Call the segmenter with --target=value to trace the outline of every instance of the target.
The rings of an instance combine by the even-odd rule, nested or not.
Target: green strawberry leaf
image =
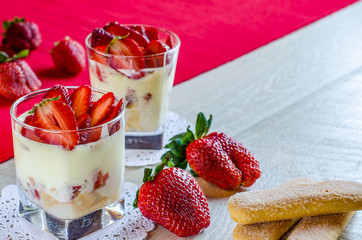
[[[152,170],[151,168],[150,168],[145,168],[144,170],[144,174],[143,181],[144,183],[152,179],[149,178],[151,178]]]
[[[183,133],[180,133],[176,135],[169,139],[169,141],[176,140],[174,139],[182,138],[185,133],[186,135],[186,132],[181,132]]]
[[[4,31],[6,31],[12,24],[12,22],[10,21],[5,20],[4,22],[3,20],[2,26]]]
[[[0,52],[0,63],[2,63],[6,61],[9,57],[5,52],[1,51]]]
[[[185,170],[187,168],[188,164],[189,163],[185,160],[186,161],[181,162],[177,165],[174,165],[177,167]]]
[[[29,54],[29,49],[24,49],[26,50],[23,50],[13,56],[17,57],[16,58],[16,59],[23,58],[27,57]]]
[[[205,136],[207,134],[211,126],[212,122],[212,119],[213,117],[211,113],[210,116],[208,120],[207,121],[205,132]]]
[[[193,177],[199,177],[199,175],[192,169],[191,168],[190,172]]]
[[[197,117],[195,129],[196,134],[196,138],[198,139],[203,137],[206,129],[207,121],[205,115],[201,112],[200,112]]]
[[[165,146],[165,148],[169,148],[171,151],[171,153],[178,157],[184,157],[185,155],[186,150],[183,144],[182,144],[180,139],[175,139]]]
[[[137,206],[139,193],[140,189],[138,189],[136,193],[136,195],[133,203],[133,207],[135,208],[139,207]]]
[[[187,130],[183,135],[181,138],[181,142],[182,144],[187,146],[190,143],[195,140],[195,137],[192,131],[190,129],[190,125],[189,127],[188,125]]]

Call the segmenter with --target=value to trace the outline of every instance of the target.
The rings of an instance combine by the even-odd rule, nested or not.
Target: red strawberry
[[[127,26],[122,25],[117,22],[111,22],[109,23],[103,27],[103,29],[110,33],[114,35],[114,36],[125,37],[132,39],[137,42],[138,45],[142,47],[147,48],[148,43],[149,41],[145,36],[138,32],[134,30]]]
[[[194,178],[187,172],[179,168],[174,167],[163,169],[163,165],[160,170],[157,166],[155,176],[150,176],[152,169],[145,169],[145,177],[146,181],[140,188],[136,199],[134,205],[137,205],[143,215],[161,225],[175,234],[180,237],[184,237],[196,235],[202,230],[208,227],[210,223],[210,215],[207,201],[200,187]]]
[[[20,19],[15,18],[11,21],[4,21],[3,26],[5,30],[5,42],[9,44],[14,50],[18,51],[26,49],[32,50],[38,47],[42,41],[38,26],[33,22],[25,21],[24,17]]]
[[[23,136],[31,140],[39,142],[43,142],[43,141],[39,139],[39,137],[35,135],[34,130],[28,129],[30,128],[22,127],[21,132],[22,136]],[[24,123],[28,125],[33,126],[33,115],[29,115],[24,119]]]
[[[168,36],[167,40],[166,41],[167,46],[168,45],[171,50],[173,47],[171,36]]]
[[[146,29],[142,26],[140,25],[136,25],[134,26],[130,26],[130,28],[145,36],[146,35],[145,30]]]
[[[70,104],[70,97],[67,90],[62,86],[60,85],[55,85],[47,91],[47,93],[43,96],[42,100],[49,98],[55,98],[59,96],[61,98],[57,101],[60,101],[66,104]]]
[[[145,33],[150,41],[157,40],[159,40],[158,31],[156,28],[152,27],[148,27],[147,29],[146,27]]]
[[[132,69],[136,71],[138,71],[144,68],[144,62],[142,58],[143,54],[141,50],[135,41],[129,38],[118,39],[116,38],[110,43],[109,48],[109,53],[116,55],[122,56],[126,56],[126,57],[119,57],[117,56],[109,58],[109,63],[113,68],[118,69]],[[127,58],[127,55],[128,56],[133,56],[138,57],[140,58]]]
[[[45,99],[40,103],[36,105],[32,111],[34,111],[33,126],[40,128],[45,129],[56,131],[71,130],[77,130],[77,126],[73,111],[69,105],[64,103],[60,101],[55,101],[51,99]],[[79,136],[77,131],[64,132],[56,133],[49,131],[37,129],[35,133],[38,137],[46,143],[51,144],[64,146],[63,147],[68,150],[72,150],[79,140]]]
[[[0,95],[7,99],[12,100],[16,99],[22,96],[40,88],[41,84],[40,80],[36,76],[29,66],[25,61],[18,58],[27,56],[29,50],[25,50],[8,59],[6,54],[0,51]]]
[[[108,92],[108,93],[103,95],[97,102],[93,103],[93,106],[90,113],[91,119],[90,127],[96,126],[109,116],[112,110],[112,105],[114,104],[115,98],[114,94],[112,92]]]
[[[79,130],[80,129],[85,129],[89,127],[90,126],[91,116],[90,118],[89,114],[85,113],[86,114],[81,115],[77,118],[76,119],[77,125]]]
[[[260,176],[261,172],[259,168],[259,163],[255,159],[252,153],[245,148],[242,144],[233,138],[224,133],[220,132],[213,132],[215,133],[208,134],[205,138],[214,140],[222,145],[222,149],[227,153],[235,164],[238,169],[240,169],[243,175],[242,182],[242,186],[247,187],[251,186]]]
[[[92,92],[90,87],[86,85],[79,87],[71,93],[70,98],[71,102],[71,106],[74,111],[76,119],[80,116],[85,114],[88,113],[88,112],[91,107],[92,101]]]
[[[153,40],[149,42],[148,48],[151,54],[161,54],[163,55],[157,56],[155,58],[156,62],[158,67],[160,67],[164,66],[164,62],[165,56],[163,53],[167,52],[170,48],[164,43],[163,43],[159,40]]]
[[[80,130],[79,133],[79,144],[83,144],[89,142],[90,142],[90,139],[92,137],[87,135],[89,135],[91,131],[83,130],[89,128],[91,119],[90,115],[86,113],[85,114],[81,115],[76,119],[78,128]],[[99,134],[99,137],[96,137],[96,139],[94,141],[98,140],[100,138],[101,130],[100,133],[97,132],[97,136]],[[89,141],[87,141],[88,137],[89,137]]]
[[[205,180],[223,189],[236,189],[241,185],[245,187],[251,186],[260,176],[259,163],[247,149],[240,143],[234,139],[223,133],[212,133],[206,136],[211,125],[212,115],[208,121],[203,114],[199,113],[196,124],[196,135],[188,129],[185,133],[179,134],[172,138],[170,143],[164,147],[171,149],[168,153],[176,166],[186,169],[188,163],[193,171]]]
[[[51,51],[51,56],[56,67],[60,70],[66,73],[74,75],[79,73],[85,69],[86,63],[86,56],[85,51],[82,45],[78,42],[68,37],[66,37],[59,42],[55,42],[55,47]]]
[[[109,176],[109,173],[107,173],[103,175],[102,171],[99,171],[97,175],[97,177],[94,183],[93,191],[96,190],[101,187],[105,185],[107,180],[108,180]]]
[[[114,37],[113,35],[101,28],[96,28],[92,31],[91,38],[91,45],[93,48],[97,46],[101,46],[108,45]]]
[[[120,99],[115,107],[113,107],[111,112],[107,118],[100,123],[103,124],[113,119],[119,115],[122,111],[123,104],[123,100],[121,99]],[[120,129],[120,122],[118,121],[114,123],[113,124],[113,125],[108,127],[109,129],[109,133],[110,137],[112,135]]]
[[[198,139],[192,142],[187,146],[186,155],[187,160],[191,168],[202,178],[208,182],[212,183],[217,186],[223,189],[235,189],[239,187],[241,183],[243,175],[242,173],[235,165],[228,154],[222,149],[222,145],[216,141],[216,142],[211,139],[204,138]]]
[[[91,59],[93,59],[93,60],[103,64],[106,65],[108,64],[108,61],[106,56],[104,56],[101,54],[99,53],[104,53],[105,55],[108,48],[108,47],[107,45],[103,46],[97,46],[93,48],[97,51],[92,51],[91,54]]]

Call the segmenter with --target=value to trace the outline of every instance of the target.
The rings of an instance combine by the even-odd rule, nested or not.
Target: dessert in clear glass
[[[180,41],[177,35],[165,29],[142,25],[123,25],[116,22],[110,22],[102,28],[96,28],[87,36],[86,41],[91,86],[102,90],[114,92],[116,96],[125,100],[126,109],[125,116],[126,148],[151,149],[161,149],[163,145],[162,140],[164,123],[168,108],[170,94],[173,84],[175,73],[178,54],[180,45]]]
[[[81,237],[106,226],[123,217],[124,213],[123,198],[123,188],[125,164],[124,155],[124,107],[122,101],[117,99],[113,94],[91,88],[87,86],[77,87],[64,87],[57,85],[52,88],[34,92],[19,99],[12,105],[11,110],[15,164],[17,183],[20,197],[19,210],[21,216],[41,229],[50,233],[61,239],[72,239]]]

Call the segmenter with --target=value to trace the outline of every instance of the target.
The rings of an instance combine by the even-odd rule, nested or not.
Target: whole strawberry
[[[0,95],[5,98],[9,100],[14,100],[22,96],[31,92],[39,89],[41,85],[40,81],[27,63],[23,60],[19,58],[28,56],[29,50],[24,50],[9,58],[5,52],[0,52]]]
[[[162,164],[156,167],[155,174],[151,176],[152,169],[145,168],[144,183],[138,191],[134,206],[138,206],[143,215],[161,225],[175,234],[180,237],[184,237],[196,235],[202,230],[208,227],[210,223],[210,215],[207,200],[198,184],[191,174],[184,170],[174,167],[163,169],[168,161],[166,157]]]
[[[4,41],[10,45],[14,50],[18,51],[26,49],[32,50],[37,48],[40,44],[42,40],[40,32],[37,23],[27,21],[23,18],[19,18],[15,17],[12,21],[3,21],[3,28],[5,32],[3,33]]]
[[[246,149],[241,143],[224,133],[215,132],[207,135],[209,129],[212,121],[212,115],[207,121],[203,113],[199,113],[196,122],[195,135],[188,127],[186,132],[177,135],[170,139],[170,143],[164,147],[172,150],[167,152],[172,160],[176,167],[186,169],[187,165],[191,166],[193,175],[198,176],[222,189],[235,189],[241,186],[248,187],[252,185],[261,175],[258,161],[254,158],[253,154]]]
[[[86,63],[86,54],[84,49],[82,45],[78,42],[74,40],[69,37],[65,37],[64,39],[55,43],[55,47],[51,51],[51,56],[54,63],[57,68],[62,71],[69,74],[74,75],[78,74],[85,69]]]

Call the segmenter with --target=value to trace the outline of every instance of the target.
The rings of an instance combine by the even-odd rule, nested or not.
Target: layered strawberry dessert
[[[124,137],[123,114],[123,103],[115,97],[113,93],[103,93],[94,91],[88,86],[83,86],[76,88],[67,88],[57,85],[47,91],[39,103],[35,105],[31,110],[19,115],[13,124],[14,154],[17,180],[21,190],[31,202],[43,209],[48,213],[60,219],[76,219],[113,203],[119,200],[124,179]]]
[[[180,43],[178,38],[175,34],[157,28],[138,25],[129,26],[120,24],[117,22],[110,22],[102,28],[95,28],[86,40],[90,71],[90,78],[92,87],[114,92],[120,98],[124,98],[126,107],[125,128],[126,132],[152,132],[158,130],[164,122],[165,116],[167,112],[170,92],[173,85],[178,52]]]

